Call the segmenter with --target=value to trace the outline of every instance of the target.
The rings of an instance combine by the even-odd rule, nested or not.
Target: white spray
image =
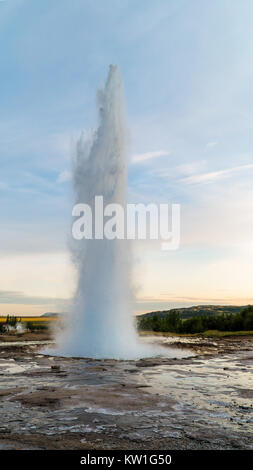
[[[110,358],[125,358],[136,357],[139,346],[132,316],[132,294],[130,286],[130,248],[128,240],[109,240],[105,238],[99,240],[89,240],[85,239],[75,242],[73,255],[78,268],[78,282],[73,309],[71,316],[71,327],[64,338],[63,352],[69,355],[76,356]],[[117,66],[110,66],[109,72],[105,88],[98,93],[98,102],[100,117],[99,127],[93,137],[93,141],[88,146],[87,139],[82,138],[78,141],[73,173],[73,180],[76,203],[87,203],[93,209],[95,196],[102,195],[104,200],[104,206],[111,203],[117,203],[124,207],[126,203],[127,192],[126,143],[126,132],[123,85],[120,71]]]
[[[58,336],[58,350],[47,352],[67,356],[75,356],[99,358],[134,359],[161,353],[159,349],[140,343],[135,329],[132,312],[133,297],[131,286],[131,257],[129,241],[116,239],[110,240],[104,238],[100,240],[96,239],[75,241],[73,245],[73,257],[77,267],[78,279],[77,287],[72,310],[66,330],[63,335]],[[126,137],[126,130],[123,87],[121,72],[117,66],[110,66],[109,72],[105,88],[98,93],[98,102],[100,117],[99,127],[89,143],[82,135],[77,145],[73,171],[73,183],[76,203],[86,203],[94,210],[94,202],[95,196],[103,196],[104,206],[111,203],[116,203],[125,207],[127,198]],[[181,354],[172,352],[173,356]]]

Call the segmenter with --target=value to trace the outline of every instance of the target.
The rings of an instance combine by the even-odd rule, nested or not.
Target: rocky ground
[[[220,339],[174,338],[155,338],[166,347],[173,347],[176,355],[178,348],[186,350],[190,355],[184,358],[153,358],[130,361],[98,360],[52,357],[41,354],[42,344],[34,343],[34,337],[25,342],[4,341],[0,343],[0,449],[253,449],[253,337],[232,337]]]

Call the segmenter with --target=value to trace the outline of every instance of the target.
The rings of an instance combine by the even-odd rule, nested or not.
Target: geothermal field
[[[85,465],[100,465],[102,469],[127,465],[171,465],[176,468],[242,467],[253,446],[253,116],[252,58],[253,54],[253,0],[224,0],[0,0],[0,423],[0,470],[12,468],[79,468]]]
[[[100,359],[60,357],[48,356],[40,352],[45,346],[44,342],[23,341],[12,336],[0,342],[0,392],[1,410],[0,449],[192,449],[252,449],[253,338],[204,339],[175,337],[171,338],[145,338],[149,342],[159,342],[164,348],[174,352],[174,357],[161,357],[119,361],[112,359]]]
[[[253,337],[210,338],[191,336],[138,335],[135,328],[133,312],[134,287],[132,283],[132,245],[129,240],[120,238],[110,239],[101,237],[101,229],[93,218],[90,226],[84,224],[85,237],[74,238],[71,243],[72,257],[77,275],[77,285],[69,313],[58,332],[27,333],[22,331],[0,335],[0,398],[1,404],[0,449],[239,449],[252,449]],[[87,203],[92,211],[96,210],[95,197],[103,198],[103,205],[118,204],[125,210],[127,199],[127,134],[122,77],[118,66],[110,66],[105,87],[98,92],[99,126],[89,137],[83,133],[76,144],[72,178],[76,208],[72,215],[80,216],[78,204]]]

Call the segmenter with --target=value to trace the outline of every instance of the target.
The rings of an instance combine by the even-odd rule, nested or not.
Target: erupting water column
[[[77,270],[77,286],[72,307],[65,330],[56,337],[57,349],[44,349],[43,354],[78,357],[128,359],[136,359],[149,356],[185,357],[190,354],[156,344],[141,343],[135,329],[132,313],[133,299],[131,285],[131,256],[129,242],[125,239],[115,239],[111,240],[101,237],[101,239],[84,239],[74,242],[72,253]],[[93,236],[94,234],[94,204],[96,196],[103,196],[104,207],[112,203],[120,204],[125,209],[127,196],[126,139],[126,129],[122,78],[119,68],[111,65],[105,88],[98,93],[98,101],[100,116],[100,122],[97,130],[90,139],[82,135],[77,144],[75,155],[73,171],[73,183],[76,203],[87,204],[92,208]]]
[[[140,355],[140,350],[143,346],[139,344],[132,317],[132,294],[130,284],[130,249],[128,240],[110,239],[96,239],[75,241],[73,252],[78,271],[78,282],[70,324],[61,342],[60,351],[65,355],[101,358],[135,358]],[[119,68],[111,64],[105,88],[98,93],[98,102],[100,117],[99,126],[89,145],[82,136],[77,145],[73,174],[73,181],[76,203],[90,204],[94,216],[94,196],[103,196],[105,206],[110,203],[117,203],[125,207],[126,203],[127,184],[126,151],[126,130],[123,86],[121,73]]]

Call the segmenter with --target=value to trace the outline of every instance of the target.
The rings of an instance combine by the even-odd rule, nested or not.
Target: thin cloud
[[[69,181],[71,178],[71,172],[66,170],[65,170],[61,172],[58,177],[57,180],[58,183],[61,183]]]
[[[168,156],[170,153],[170,152],[163,150],[158,150],[160,151],[146,152],[148,153],[135,154],[132,158],[132,162],[133,164],[140,163],[155,158],[164,156]]]
[[[235,173],[246,170],[251,169],[253,169],[253,164],[246,164],[248,165],[243,165],[230,168],[229,169],[221,170],[215,172],[211,172],[200,174],[189,176],[181,179],[180,181],[187,184],[199,184],[204,183],[202,184],[208,183],[231,176]]]
[[[67,304],[71,299],[57,298],[49,297],[35,296],[31,296],[27,295],[20,291],[16,291],[0,290],[0,304],[9,304],[32,305],[58,305]]]
[[[208,142],[206,145],[206,149],[209,149],[214,147],[217,146],[217,142],[215,141],[210,141],[212,142]]]

